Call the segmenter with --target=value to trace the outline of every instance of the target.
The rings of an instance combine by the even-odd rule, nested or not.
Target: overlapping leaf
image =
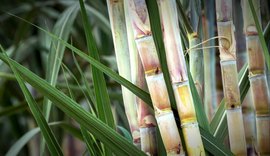
[[[118,155],[146,155],[141,151],[136,148],[136,147],[123,137],[117,133],[111,128],[85,110],[77,103],[63,93],[52,86],[47,82],[13,60],[8,58],[2,54],[0,54],[0,59],[6,62],[9,62],[11,66],[18,71],[18,73],[24,80],[30,84],[39,91],[50,100],[68,116],[72,118],[82,125],[98,139],[104,143],[113,152]]]

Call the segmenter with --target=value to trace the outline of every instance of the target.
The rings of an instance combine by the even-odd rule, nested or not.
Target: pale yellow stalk
[[[184,152],[181,143],[180,137],[171,107],[165,82],[158,57],[156,48],[152,37],[151,32],[148,13],[146,5],[144,0],[125,0],[129,5],[129,12],[130,18],[132,22],[132,26],[134,31],[134,37],[139,54],[141,59],[145,74],[147,84],[149,91],[153,104],[155,112],[155,115],[157,122],[166,151],[168,155],[184,155]]]
[[[141,150],[145,152],[146,154],[151,155],[158,155],[157,138],[156,123],[154,115],[154,113],[145,102],[140,99],[141,98],[136,97],[134,103],[136,103],[138,108],[138,120],[140,129],[141,145]],[[129,16],[128,7],[128,3],[124,3],[125,9],[126,24],[128,39],[130,56],[131,74],[131,82],[141,88],[146,90],[147,89],[145,79],[145,77],[141,61],[139,57],[139,55],[134,38],[131,22]]]
[[[107,0],[107,5],[109,13],[110,20],[112,31],[113,38],[116,57],[119,74],[131,82],[130,63],[129,52],[127,38],[127,33],[125,24],[124,9],[124,4],[123,0],[114,1],[112,0]],[[135,102],[134,104],[135,97],[133,93],[131,92],[126,88],[122,86],[122,92],[124,105],[129,124],[133,139],[133,143],[138,147],[140,147],[140,135],[138,122],[137,117],[137,107]]]
[[[242,104],[242,108],[244,124],[245,134],[247,149],[247,154],[250,155],[255,155],[256,151],[255,150],[256,132],[255,114],[253,108],[252,103],[251,94],[250,90],[249,90],[245,98],[245,99]]]
[[[262,48],[259,39],[257,30],[253,19],[248,0],[242,0],[242,5],[244,21],[244,31],[246,35],[246,43],[248,55],[249,67],[249,77],[251,90],[252,94],[256,117],[257,142],[257,148],[259,155],[270,155],[270,106],[269,91],[267,82],[266,78],[265,63]],[[253,0],[253,4],[259,19],[260,19],[260,0]]]
[[[180,33],[177,14],[176,1],[174,0],[159,0],[159,8],[162,21],[163,29],[163,37],[165,46],[167,61],[172,83],[177,104],[178,111],[180,119],[188,155],[205,155],[204,147],[202,141],[199,129],[192,97],[189,84],[184,55],[181,43]]]
[[[240,96],[240,92],[238,86],[238,78],[236,64],[236,49],[234,33],[234,28],[232,18],[232,0],[216,0],[216,10],[217,24],[219,39],[220,62],[221,66],[222,77],[224,97],[226,106],[227,120],[229,136],[230,147],[232,152],[236,155],[246,155],[247,153],[246,148],[246,144],[242,112],[241,107]]]
[[[247,155],[251,155],[249,156],[255,155],[255,148],[256,130],[255,115],[252,102],[251,93],[251,89],[249,89],[242,104],[242,110],[244,123],[245,135],[247,150]],[[234,11],[233,15],[234,19],[235,29],[238,31],[235,31],[236,40],[237,60],[237,65],[238,73],[244,64],[248,61],[246,49],[246,45],[245,36],[243,32],[243,12],[241,8],[241,1],[233,1]]]

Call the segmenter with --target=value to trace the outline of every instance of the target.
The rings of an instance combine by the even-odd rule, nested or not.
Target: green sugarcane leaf
[[[97,69],[97,68],[92,66],[92,72],[93,84],[97,106],[98,118],[100,118],[104,123],[108,124],[111,128],[115,129],[114,119],[112,113],[110,99],[108,93],[104,76],[102,72]],[[87,44],[88,54],[98,61],[100,60],[99,57],[99,51],[93,36],[90,23],[89,23],[84,4],[85,3],[81,0],[80,1],[81,13],[83,21],[84,28]]]
[[[60,67],[63,57],[65,49],[65,46],[58,41],[54,39],[51,43],[50,50],[48,58],[46,74],[46,79],[51,85],[55,86],[57,81],[59,71]],[[75,2],[75,5],[73,5],[66,9],[62,14],[56,23],[53,29],[53,33],[60,38],[66,41],[68,38],[75,19],[79,10],[79,6]],[[44,104],[43,109],[45,116],[46,120],[48,120],[50,115],[51,106],[51,102],[46,98],[44,100]]]
[[[71,50],[75,53],[94,66],[107,75],[120,84],[124,86],[144,101],[151,107],[152,107],[152,102],[149,93],[146,92],[119,75],[109,68],[93,58],[93,57],[87,55],[82,51],[73,46],[62,39],[53,34],[38,26],[25,20],[22,18],[12,14],[8,14],[19,19],[35,27],[49,35],[52,38],[57,40],[67,47],[67,48]]]
[[[11,57],[18,61],[19,62],[27,58],[35,49],[36,48],[32,48],[37,44],[37,38],[35,37],[30,37],[28,38],[23,40],[17,45],[13,45],[6,49],[6,54]],[[2,82],[6,79],[12,80],[16,80],[13,74],[9,74],[10,70],[1,60],[0,64],[0,68],[1,74],[0,74],[4,79],[1,79],[0,82]]]
[[[201,127],[205,130],[209,132],[210,132],[210,129],[206,114],[203,107],[202,101],[198,93],[196,88],[192,77],[190,72],[188,70],[188,75],[190,87],[194,103],[195,110],[197,119],[200,127]]]
[[[200,132],[205,149],[210,153],[217,156],[233,156],[234,154],[219,141],[203,128],[200,128]]]
[[[146,155],[122,136],[115,132],[112,128],[105,124],[101,121],[85,110],[77,103],[63,93],[52,86],[50,84],[15,61],[7,57],[0,53],[0,59],[6,63],[10,62],[11,65],[17,70],[19,75],[27,82],[39,91],[56,105],[60,109],[68,116],[72,118],[77,121],[81,125],[88,129],[87,130],[108,147],[113,152],[117,155],[121,156],[128,155],[133,155],[135,156]]]
[[[128,130],[123,127],[119,126],[117,126],[117,128],[123,135],[127,140],[129,140],[130,143],[133,143],[133,140],[131,135]]]
[[[54,39],[54,40],[51,41],[50,49],[47,64],[46,75],[46,79],[51,85],[55,86],[57,81],[59,71],[62,60],[64,55],[65,47],[65,46],[61,44],[62,43],[58,41]],[[60,38],[66,41],[68,38],[72,28],[74,22],[78,12],[79,8],[78,4],[75,3],[75,5],[72,5],[63,12],[56,23],[53,29],[53,33],[57,35]],[[46,98],[44,98],[43,112],[45,115],[45,119],[48,121],[50,117],[50,113],[52,105],[50,101]],[[44,149],[45,145],[44,144],[44,140],[42,140],[40,153],[42,156],[44,153]]]
[[[4,72],[0,72],[0,77],[8,80],[16,80],[15,76],[12,74],[11,74]]]
[[[84,92],[87,92],[88,88],[87,89],[85,88],[81,85],[76,77],[64,63],[63,62],[61,66],[64,68],[63,71],[66,70],[74,81],[76,82],[77,87],[76,89],[82,92],[82,93],[87,100],[88,95],[87,97],[87,94]],[[71,88],[72,84],[69,84],[67,80],[66,83],[65,87],[68,88],[70,94],[73,100],[75,100],[75,97],[71,94],[73,94],[74,89]],[[88,103],[93,101],[86,101],[90,109],[92,114],[96,115],[95,111],[93,111],[93,107],[92,106],[94,105],[91,105]],[[83,85],[85,86],[89,84],[86,80],[85,80]]]
[[[52,38],[57,40],[67,47],[67,48],[71,50],[78,55],[84,59],[92,65],[97,68],[104,73],[120,84],[124,86],[144,101],[151,107],[152,107],[152,102],[149,93],[146,92],[130,82],[124,78],[120,76],[112,70],[93,58],[93,57],[87,55],[82,51],[80,50],[68,43],[64,40],[46,30],[36,25],[25,20],[24,19],[13,14],[8,13],[9,15],[17,18],[35,27],[49,35]]]
[[[94,111],[92,112],[96,114],[97,113],[96,108],[97,110],[97,105],[95,101],[96,101],[94,95],[94,94],[90,86],[90,85],[87,80],[85,75],[82,70],[73,52],[72,51],[72,55],[74,63],[79,72],[84,85],[86,88],[86,93],[84,93],[82,86],[81,88],[82,90],[85,95],[85,96],[88,100],[90,102],[91,106],[88,106],[93,109],[90,109]]]
[[[146,92],[130,82],[124,78],[120,76],[112,70],[101,63],[92,57],[87,55],[83,52],[65,41],[59,38],[53,34],[35,25],[34,26],[50,35],[52,38],[56,39],[66,46],[68,48],[78,55],[84,59],[92,65],[110,77],[120,84],[124,86],[147,103],[151,108],[152,106],[152,102],[149,93]],[[21,18],[19,19],[23,20],[22,18],[18,17],[16,18]],[[27,22],[26,20],[25,22]],[[29,24],[31,24],[30,22]]]
[[[83,136],[84,140],[90,155],[97,155],[96,151],[93,149],[95,149],[94,145],[94,141],[88,132],[86,128],[82,126],[81,128],[81,132]],[[101,151],[99,154],[99,155],[103,155]]]
[[[33,137],[34,135],[35,137],[36,133],[37,135],[40,130],[39,128],[34,128],[36,129],[33,129],[24,134],[22,137],[13,144],[6,154],[6,156],[11,156],[18,155],[20,151]]]
[[[102,152],[98,154],[94,151],[95,147],[93,146],[96,142],[94,138],[92,138],[85,127],[81,126],[81,132],[87,148],[91,156],[92,155],[102,155]],[[78,82],[78,81],[71,71],[69,70],[67,66],[62,63],[62,65],[61,66],[64,74],[65,82],[66,80],[66,85],[68,89],[70,96],[72,100],[76,101],[75,97],[72,91],[69,86],[69,83],[67,79],[65,70],[69,71],[68,72],[74,80],[75,80],[77,84],[81,87],[79,83]]]
[[[263,35],[264,33],[264,38],[267,44],[269,44],[270,38],[270,20],[267,24],[267,25],[264,30]]]
[[[21,77],[11,63],[8,61],[9,64],[15,76],[24,95],[30,109],[37,123],[41,130],[43,136],[45,140],[49,150],[52,155],[63,155],[62,151],[52,131],[48,125],[45,118],[42,113],[38,106],[38,105],[27,88],[24,82]],[[7,58],[7,55],[6,56]]]
[[[36,135],[40,132],[40,128],[39,127],[30,130],[22,136],[11,146],[6,154],[8,156],[14,156],[19,154],[19,153],[26,144]],[[53,122],[48,124],[50,127],[59,126],[70,133],[77,138],[81,140],[82,140],[82,136],[78,128],[76,128],[68,123],[60,122]]]

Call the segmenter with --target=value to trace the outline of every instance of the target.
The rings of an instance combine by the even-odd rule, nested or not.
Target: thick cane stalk
[[[151,109],[140,98],[136,97],[134,103],[136,103],[138,108],[138,120],[140,129],[141,145],[141,150],[148,154],[149,155],[157,155],[158,153],[157,148],[157,140],[156,123],[154,115],[154,112],[151,112]],[[131,22],[129,17],[128,4],[129,3],[124,3],[125,9],[126,25],[128,38],[128,42],[130,55],[130,60],[131,79],[132,83],[143,89],[147,88],[146,86],[145,77],[142,64],[137,50],[136,45],[134,38]]]
[[[251,96],[251,91],[250,88],[243,102],[242,103],[242,108],[243,118],[244,124],[245,134],[247,149],[247,155],[256,155],[255,145],[256,137],[256,129],[255,116],[253,104]]]
[[[191,17],[190,17],[192,29],[193,29],[193,33],[188,35],[189,37],[189,47],[191,47],[189,54],[190,71],[194,82],[197,89],[198,93],[201,98],[201,99],[203,103],[204,96],[203,91],[204,85],[203,87],[204,77],[204,69],[203,56],[203,52],[202,45],[200,45],[202,37],[202,24],[201,5],[200,0],[194,0],[190,1],[190,11]],[[192,47],[195,47],[196,45],[196,49],[192,49]]]
[[[215,48],[204,48],[203,50],[204,64],[204,105],[205,111],[208,117],[208,119],[210,122],[217,108],[217,102],[216,81],[216,68],[215,63],[216,65],[216,57]],[[213,0],[205,0],[205,10],[204,14],[205,13],[204,17],[202,21],[204,35],[203,36],[203,40],[206,40],[214,37],[215,35],[215,12],[213,8],[215,7],[215,1]],[[214,46],[215,46],[215,39],[214,41],[213,39],[203,45],[207,47]]]
[[[252,16],[249,4],[247,0],[242,0],[243,13],[244,21],[244,31],[246,35],[246,43],[248,55],[249,67],[249,77],[251,89],[256,116],[257,143],[257,150],[260,155],[270,155],[270,110],[269,103],[270,103],[268,86],[266,78],[265,63],[261,45],[259,41],[258,33]],[[253,4],[256,10],[258,16],[260,17],[260,9],[259,5],[260,1],[256,0],[253,0]]]
[[[155,115],[157,122],[166,151],[168,155],[184,155],[184,153],[181,142],[180,137],[171,107],[166,86],[162,71],[160,67],[160,63],[158,57],[157,51],[152,37],[151,32],[148,13],[146,5],[145,0],[129,0],[125,1],[129,4],[129,13],[134,33],[134,37],[139,54],[141,59],[145,74],[147,84],[149,91],[153,104],[155,112]]]
[[[159,0],[159,5],[160,13],[162,21],[163,29],[163,36],[165,47],[167,59],[168,66],[174,91],[177,104],[178,112],[180,117],[183,133],[188,155],[205,155],[205,153],[197,121],[192,97],[190,89],[184,56],[183,50],[182,48],[180,34],[179,30],[176,4],[176,0]]]
[[[246,145],[244,129],[240,98],[240,94],[238,86],[238,80],[236,62],[236,49],[232,18],[232,0],[216,0],[216,8],[217,24],[219,39],[220,62],[221,66],[222,77],[224,96],[226,106],[227,120],[229,135],[230,147],[232,152],[236,155],[246,155]]]
[[[119,74],[131,82],[130,63],[129,52],[127,38],[127,34],[125,24],[124,8],[124,4],[123,0],[114,1],[108,0],[107,0],[107,4],[109,13],[110,20],[112,31],[113,38],[116,57]],[[133,93],[131,92],[126,88],[122,86],[122,91],[123,99],[125,110],[129,124],[133,139],[133,143],[138,147],[140,147],[140,136],[139,127],[137,119],[137,107],[135,102],[134,104],[135,97]]]
[[[247,149],[247,155],[256,155],[255,152],[255,148],[256,130],[255,115],[252,102],[251,93],[250,88],[242,103],[243,122],[244,121],[245,136]],[[245,36],[243,32],[243,12],[241,6],[241,1],[233,1],[233,20],[235,27],[236,30],[235,35],[236,40],[237,62],[237,68],[239,72],[242,67],[248,61],[246,49],[246,43]]]

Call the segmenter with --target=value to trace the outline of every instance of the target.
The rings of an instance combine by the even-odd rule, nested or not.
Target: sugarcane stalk
[[[251,90],[253,99],[253,103],[255,108],[256,120],[257,141],[257,149],[259,154],[262,155],[269,155],[270,153],[269,145],[270,141],[270,122],[269,103],[270,99],[269,98],[269,92],[265,74],[262,74],[260,75],[253,76],[249,78],[250,82]]]
[[[255,116],[252,101],[250,88],[242,103],[243,122],[244,121],[245,136],[247,149],[247,155],[256,155],[255,150],[256,129]],[[237,30],[235,33],[236,42],[237,60],[237,66],[238,72],[248,60],[247,61],[246,43],[245,36],[243,32],[243,11],[241,7],[241,1],[233,1],[233,20],[235,25],[235,29]]]
[[[251,95],[251,94],[250,90],[249,90],[245,99],[242,104],[242,108],[244,124],[245,134],[247,149],[247,155],[256,155],[255,144],[256,134],[256,130],[255,115],[252,104]]]
[[[166,86],[162,71],[160,65],[157,52],[151,32],[148,13],[146,5],[145,0],[125,0],[129,5],[129,13],[134,33],[134,37],[143,67],[145,74],[147,84],[152,101],[154,106],[155,116],[161,135],[167,154],[168,155],[184,155],[180,137],[171,107]]]
[[[201,5],[200,0],[192,0],[194,1],[190,1],[190,18],[191,24],[193,31],[193,33],[189,34],[189,46],[192,47],[198,46],[197,47],[196,49],[190,49],[189,56],[190,71],[195,85],[198,93],[203,103],[204,98],[203,94],[204,82],[204,74],[203,51],[201,43],[202,35],[202,24]]]
[[[269,104],[270,102],[269,95],[269,91],[266,77],[266,73],[265,62],[262,49],[258,35],[258,32],[255,25],[255,21],[253,20],[252,15],[249,4],[247,0],[242,0],[242,6],[244,18],[244,31],[246,35],[246,43],[248,55],[249,69],[249,76],[251,91],[253,99],[253,104],[255,109],[256,119],[257,141],[257,148],[259,155],[270,155],[270,108]],[[260,1],[253,0],[253,4],[256,9],[256,12],[260,20]]]
[[[134,103],[136,103],[138,108],[138,120],[140,129],[141,145],[141,150],[145,152],[146,154],[151,155],[157,155],[158,153],[157,140],[156,121],[154,116],[154,112],[152,112],[148,105],[142,100],[140,98],[136,97]],[[143,89],[147,89],[145,79],[145,77],[141,61],[139,57],[139,54],[135,43],[131,22],[129,17],[128,4],[129,3],[124,3],[126,22],[128,41],[130,55],[131,75],[131,82],[139,87]]]
[[[232,18],[232,0],[216,0],[216,11],[217,25],[219,40],[220,61],[221,67],[223,88],[224,96],[226,107],[227,120],[229,136],[230,147],[232,152],[236,155],[247,155],[246,148],[246,144],[241,106],[240,97],[240,92],[238,86],[238,79],[236,63],[236,47],[235,43],[234,30]]]
[[[140,130],[141,140],[141,150],[145,152],[146,154],[151,155],[158,155],[157,139],[157,135],[156,122],[152,112],[150,112],[148,107],[147,106],[142,100],[137,98],[137,102],[139,107],[138,114],[140,115],[138,119],[139,119]]]
[[[215,67],[216,61],[216,57],[215,48],[205,48],[203,49],[204,65],[204,105],[205,111],[208,117],[208,119],[210,122],[217,108],[217,103],[216,82],[216,65]],[[215,37],[215,12],[213,8],[215,7],[215,3],[214,0],[205,0],[205,10],[205,14],[203,19],[202,22],[204,32],[203,39],[204,40]],[[214,46],[215,46],[215,42],[214,40],[210,40],[210,41],[203,45],[207,47]]]
[[[204,82],[204,70],[203,57],[203,53],[202,46],[201,45],[197,46],[197,49],[191,49],[189,53],[190,63],[190,71],[196,87],[198,93],[203,103],[204,97],[204,92],[203,94],[204,88],[203,80]],[[189,43],[190,47],[193,47],[201,43],[201,38],[197,35],[199,34],[195,33],[189,36]]]
[[[190,89],[186,66],[185,62],[184,55],[181,43],[180,32],[178,22],[177,10],[176,5],[176,1],[174,0],[166,1],[168,0],[158,0],[159,4],[160,15],[163,27],[163,37],[167,59],[168,66],[175,95],[178,112],[180,119],[187,151],[188,155],[205,155],[204,147],[202,141],[199,129],[192,97]]]
[[[130,81],[131,81],[130,62],[128,45],[127,38],[127,33],[125,25],[124,4],[123,0],[114,1],[108,0],[107,0],[107,4],[112,32],[115,51],[115,52],[117,63],[119,74],[120,75]],[[139,126],[137,118],[137,107],[135,102],[134,104],[135,97],[133,93],[123,86],[121,86],[122,90],[123,101],[129,125],[133,139],[133,143],[138,147],[140,148],[140,137]]]

